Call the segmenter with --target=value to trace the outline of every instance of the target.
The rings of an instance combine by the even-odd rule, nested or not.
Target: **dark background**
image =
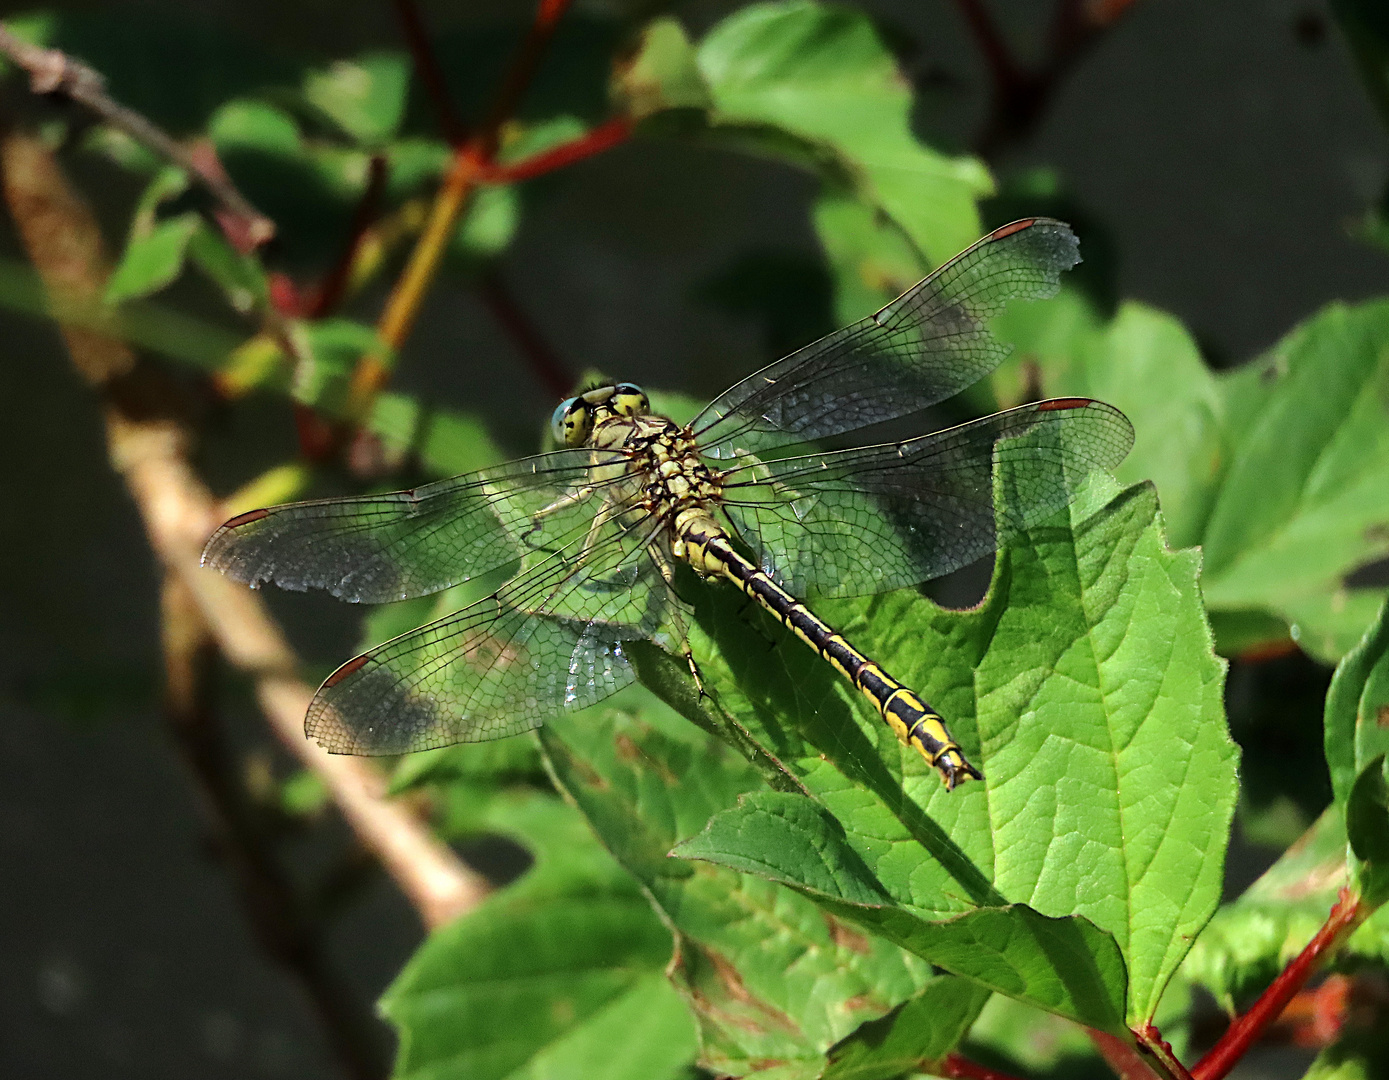
[[[60,1077],[313,1077],[338,1075],[304,1000],[254,945],[228,878],[208,849],[191,785],[158,720],[157,575],[132,506],[105,461],[100,415],[48,326],[0,312],[0,454],[5,462],[0,549],[0,1074]],[[1121,294],[1175,312],[1222,365],[1249,358],[1327,301],[1384,293],[1389,260],[1349,236],[1348,226],[1379,193],[1389,169],[1389,149],[1323,4],[1293,0],[1142,0],[1079,66],[1030,142],[995,163],[1003,173],[1027,163],[1054,166],[1096,232],[1081,241],[1113,244]],[[564,363],[706,397],[763,360],[759,325],[700,301],[701,287],[750,252],[817,253],[807,214],[815,182],[788,168],[685,146],[636,142],[574,167],[526,220],[502,270],[517,298]],[[463,281],[439,280],[403,357],[399,384],[482,414],[508,451],[529,451],[555,402]],[[988,80],[954,5],[943,0],[878,0],[861,5],[888,25],[924,95],[917,128],[938,143],[965,142],[983,117]],[[400,47],[390,5],[382,0],[206,0],[168,4],[292,57],[329,59],[372,47]],[[366,998],[376,997],[422,935],[417,919],[388,883],[377,880],[333,928],[333,953]],[[274,598],[305,654],[323,664],[350,654],[356,615],[312,597]],[[530,17],[530,0],[442,0],[421,5],[435,31]],[[1042,3],[993,3],[1023,56],[1035,53]],[[266,462],[286,455],[293,439],[282,411],[265,407]],[[696,34],[737,5],[700,1],[671,8]],[[1237,847],[1229,870],[1237,892],[1269,855]],[[264,742],[249,707],[233,720],[248,750]],[[117,690],[118,715],[83,707]],[[112,2],[58,8],[133,8]]]

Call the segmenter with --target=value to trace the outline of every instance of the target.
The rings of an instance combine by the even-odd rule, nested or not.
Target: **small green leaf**
[[[312,71],[306,75],[303,85],[304,96],[357,142],[368,147],[376,147],[388,141],[398,128],[404,114],[410,79],[410,63],[406,56],[394,52],[383,52],[335,62],[326,69]]]
[[[636,48],[630,58],[616,63],[611,90],[629,116],[640,119],[666,109],[708,107],[711,103],[709,92],[699,72],[695,52],[681,24],[673,17],[663,16],[653,20],[642,29]]]
[[[146,296],[163,288],[176,279],[182,270],[189,243],[202,221],[196,212],[190,211],[158,223],[144,236],[135,236],[130,239],[121,260],[108,281],[105,297],[109,304],[118,304],[130,299]]]
[[[940,976],[931,980],[918,996],[906,1002],[881,1019],[868,1022],[829,1051],[830,1067],[822,1074],[823,1080],[886,1080],[923,1071],[923,1067],[941,1061],[958,1043],[980,1012],[990,995],[980,987],[958,978]]]
[[[240,253],[232,246],[220,230],[211,226],[204,219],[189,239],[187,255],[204,274],[221,289],[232,307],[244,314],[265,306],[268,301],[268,285],[264,269],[254,255]]]
[[[455,234],[452,247],[454,253],[470,260],[486,259],[498,255],[508,247],[516,233],[520,218],[520,202],[514,187],[509,186],[483,187],[475,195]]]
[[[1326,921],[1341,889],[1351,885],[1347,856],[1346,816],[1343,804],[1331,805],[1307,833],[1293,845],[1238,899],[1222,907],[1199,937],[1181,970],[1191,981],[1206,988],[1231,1013],[1263,988],[1304,948]],[[1332,961],[1333,970],[1353,970],[1367,958],[1381,963],[1389,958],[1389,909],[1381,907],[1351,936]]]
[[[369,352],[380,354],[386,351],[374,327],[345,318],[330,318],[296,324],[290,331],[300,343],[302,354],[295,366],[291,392],[296,401],[337,414],[344,408],[348,378],[363,355]]]
[[[304,149],[298,126],[288,114],[266,103],[250,100],[234,100],[219,108],[209,122],[208,132],[219,152],[235,149],[253,150],[274,157],[297,159],[302,156]]]

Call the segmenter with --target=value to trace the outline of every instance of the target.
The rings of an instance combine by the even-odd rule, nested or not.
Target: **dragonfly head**
[[[650,410],[649,400],[640,387],[630,383],[622,383],[589,390],[580,395],[565,400],[556,409],[552,417],[552,432],[557,442],[564,446],[575,447],[585,445],[598,422],[613,417],[629,418],[648,414]]]

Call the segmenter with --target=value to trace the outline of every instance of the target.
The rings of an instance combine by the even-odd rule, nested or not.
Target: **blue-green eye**
[[[627,417],[646,415],[650,409],[648,397],[638,386],[628,383],[623,383],[615,386],[610,401],[610,406],[615,413]]]
[[[552,432],[556,442],[566,446],[579,446],[587,439],[591,422],[591,415],[587,406],[577,396],[564,401],[557,407],[552,416]]]

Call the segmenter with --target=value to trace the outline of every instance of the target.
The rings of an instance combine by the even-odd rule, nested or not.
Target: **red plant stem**
[[[515,301],[505,283],[496,272],[485,274],[480,283],[480,295],[495,320],[508,334],[527,359],[538,378],[555,399],[564,398],[574,386],[574,377],[530,320]]]
[[[1350,935],[1364,918],[1358,894],[1343,888],[1326,921],[1309,943],[1280,974],[1246,1013],[1234,1021],[1216,1044],[1191,1070],[1193,1080],[1222,1080],[1262,1033],[1281,1013],[1294,996],[1315,972],[1323,960]]]
[[[940,1075],[955,1080],[1015,1080],[1012,1076],[986,1067],[971,1061],[956,1053],[950,1053],[940,1064]]]
[[[1146,1052],[1150,1057],[1146,1058],[1134,1048],[1129,1048],[1134,1058],[1144,1069],[1143,1076],[1152,1076],[1155,1072],[1149,1060],[1155,1060],[1160,1066],[1164,1075],[1170,1076],[1178,1080],[1192,1080],[1191,1075],[1173,1052],[1169,1043],[1163,1039],[1159,1030],[1152,1023],[1146,1023],[1134,1032],[1138,1042],[1138,1048]]]
[[[634,131],[634,121],[628,117],[617,117],[607,121],[580,137],[517,162],[506,165],[486,164],[480,173],[480,181],[491,184],[506,184],[530,179],[556,170],[608,150],[626,141]]]
[[[393,0],[394,5],[407,46],[414,62],[415,69],[435,110],[440,127],[447,141],[455,148],[462,145],[467,136],[465,127],[455,108],[441,67],[433,50],[419,10],[414,0]]]
[[[388,162],[382,154],[375,154],[370,159],[368,180],[363,193],[354,210],[347,241],[335,264],[307,302],[307,313],[309,318],[322,318],[333,312],[342,301],[351,278],[354,265],[366,233],[379,216],[388,177]]]

